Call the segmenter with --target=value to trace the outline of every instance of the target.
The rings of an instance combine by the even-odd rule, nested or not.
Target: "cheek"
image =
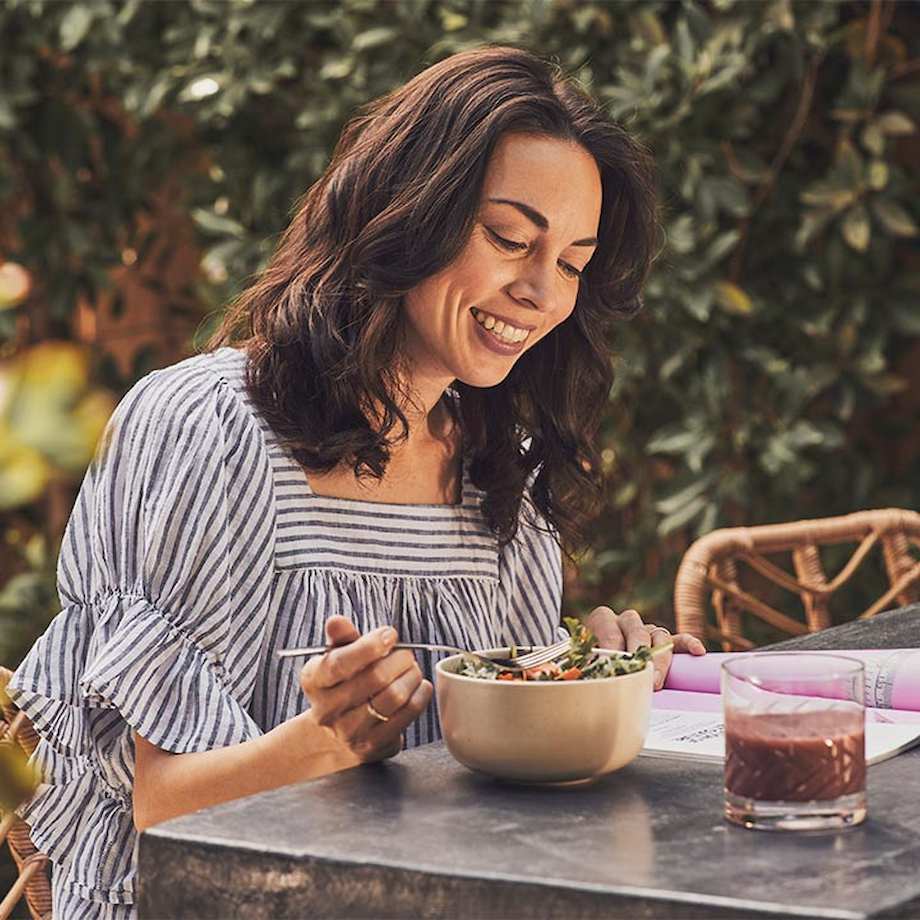
[[[560,312],[560,317],[556,325],[567,320],[574,312],[577,300],[577,291],[571,295],[569,300],[562,310]]]
[[[576,299],[573,295],[569,303],[560,305],[559,308],[552,313],[538,338],[529,340],[528,348],[533,346],[537,342],[541,340],[570,318],[574,312],[576,303]]]
[[[421,332],[437,325],[441,312],[439,307],[449,295],[443,278],[437,276],[426,279],[415,287],[404,296],[402,307],[406,321],[418,331]]]
[[[551,324],[549,328],[554,329],[570,318],[574,312],[576,304],[577,295],[573,294],[568,300],[560,304],[559,308],[553,312]]]
[[[491,290],[499,289],[514,279],[515,269],[512,261],[504,257],[494,244],[485,237],[485,232],[478,228],[454,264],[458,274],[470,288]]]

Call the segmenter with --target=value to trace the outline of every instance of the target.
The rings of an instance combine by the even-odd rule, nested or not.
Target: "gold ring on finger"
[[[366,706],[368,713],[376,719],[382,722],[388,722],[391,718],[383,714],[378,711],[370,700],[367,700]]]
[[[670,630],[663,626],[657,625],[649,625],[650,635],[652,638],[658,632],[664,633],[667,637],[671,637],[671,633]]]

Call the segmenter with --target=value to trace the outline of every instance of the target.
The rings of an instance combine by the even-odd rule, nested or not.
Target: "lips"
[[[536,329],[536,324],[525,323],[514,319],[477,306],[472,306],[471,311],[487,316],[493,317],[496,321],[500,321],[515,328],[530,331]]]
[[[493,353],[505,356],[514,356],[523,351],[526,343],[526,338],[515,341],[507,341],[491,332],[481,323],[477,320],[471,311],[471,321],[474,325],[474,333],[481,344]]]

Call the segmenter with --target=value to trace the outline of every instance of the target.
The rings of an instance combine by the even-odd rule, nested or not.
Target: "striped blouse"
[[[64,537],[58,570],[61,611],[21,664],[10,685],[10,695],[34,722],[42,740],[35,756],[46,781],[25,811],[36,845],[52,858],[58,916],[133,917],[137,840],[132,818],[133,730],[161,749],[180,754],[244,742],[296,715],[307,707],[297,679],[301,662],[276,657],[282,647],[322,644],[326,617],[347,615],[362,632],[391,623],[403,639],[477,647],[548,642],[559,622],[562,587],[561,554],[555,538],[524,515],[516,539],[501,551],[478,508],[482,494],[470,481],[464,456],[461,505],[394,505],[313,494],[306,477],[247,397],[243,383],[245,355],[226,347],[153,373],[138,382],[118,406],[80,492]],[[424,744],[440,737],[434,704],[408,731],[407,745]],[[419,661],[430,680],[434,658],[423,653]]]

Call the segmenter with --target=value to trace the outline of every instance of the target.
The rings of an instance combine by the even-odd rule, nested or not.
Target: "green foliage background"
[[[204,248],[200,275],[177,310],[194,306],[205,332],[223,305],[266,258],[295,201],[321,172],[344,120],[357,107],[451,52],[486,42],[514,43],[558,58],[651,147],[659,165],[667,243],[648,287],[646,311],[617,330],[611,345],[618,372],[603,433],[604,453],[614,484],[593,543],[569,589],[570,607],[634,604],[651,619],[670,620],[670,589],[680,554],[692,537],[721,525],[766,522],[892,505],[916,508],[920,494],[920,447],[916,439],[920,268],[917,251],[920,96],[918,9],[910,3],[698,0],[602,3],[573,0],[342,0],[304,3],[201,0],[48,3],[41,0],[7,0],[0,13],[0,254],[25,266],[38,284],[22,306],[0,311],[1,354],[8,360],[43,336],[69,337],[78,296],[96,301],[128,246],[144,261],[156,234],[140,226],[155,191],[172,182]],[[30,544],[0,598],[0,655],[13,662],[55,608],[49,573],[56,533]],[[117,391],[128,387],[100,352],[93,373]],[[14,511],[41,530],[41,504]]]
[[[671,584],[681,552],[693,537],[720,525],[767,522],[891,505],[920,505],[920,375],[920,260],[917,249],[920,94],[920,24],[914,3],[697,0],[602,3],[577,0],[346,0],[278,3],[213,0],[55,2],[6,0],[0,8],[0,256],[26,267],[36,285],[19,306],[0,303],[0,432],[42,455],[73,496],[81,471],[57,457],[53,446],[4,418],[3,369],[46,339],[71,339],[78,297],[96,303],[128,249],[141,263],[179,243],[157,239],[148,222],[156,193],[170,182],[200,239],[203,255],[199,278],[166,310],[193,311],[204,335],[224,304],[265,260],[295,201],[322,171],[341,126],[355,108],[451,52],[486,42],[512,43],[558,58],[650,146],[659,164],[667,242],[650,283],[644,315],[617,330],[610,346],[619,371],[603,433],[604,457],[615,482],[593,544],[568,588],[569,608],[636,605],[650,619],[669,622]],[[59,537],[42,501],[23,504],[10,492],[0,495],[0,660],[14,664],[56,610],[52,565]],[[117,376],[102,342],[89,382],[122,392],[133,380]],[[82,380],[72,395],[55,390],[54,431],[63,432],[62,412],[77,411],[88,382]],[[4,486],[8,453],[0,444],[0,494]],[[149,369],[141,355],[128,378]]]

